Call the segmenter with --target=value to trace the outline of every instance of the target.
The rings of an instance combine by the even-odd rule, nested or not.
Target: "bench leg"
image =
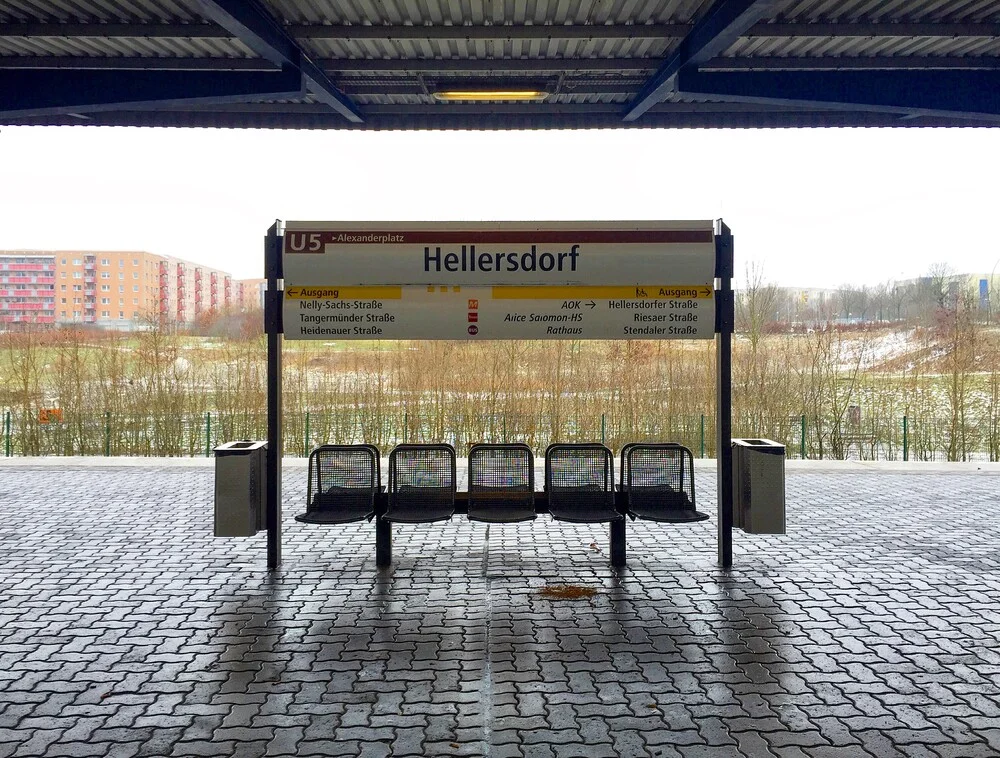
[[[617,567],[625,566],[626,562],[626,531],[625,518],[619,520],[610,522],[610,547],[611,565]]]
[[[375,522],[376,526],[376,564],[380,567],[385,567],[391,565],[392,559],[391,532],[391,523],[381,518],[376,518]]]

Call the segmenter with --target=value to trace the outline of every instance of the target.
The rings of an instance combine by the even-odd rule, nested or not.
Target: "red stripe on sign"
[[[327,244],[361,245],[486,243],[491,244],[543,244],[564,243],[645,244],[709,243],[714,240],[714,231],[706,229],[666,229],[662,230],[575,230],[441,231],[428,230],[410,231],[331,231],[327,230],[313,231],[304,230],[286,231],[284,247],[286,253],[320,253]]]

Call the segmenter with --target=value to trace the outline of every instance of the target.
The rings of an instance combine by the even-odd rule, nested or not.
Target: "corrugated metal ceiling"
[[[261,6],[327,80],[361,111],[362,123],[353,124],[329,107],[329,97],[287,95],[277,100],[250,97],[243,107],[202,96],[202,102],[143,107],[142,115],[126,103],[119,111],[12,115],[23,111],[0,108],[0,123],[171,123],[208,123],[233,126],[282,125],[325,127],[399,128],[413,125],[508,128],[533,121],[534,127],[689,125],[759,125],[872,124],[998,123],[988,112],[971,118],[941,107],[941,116],[917,106],[911,115],[889,108],[830,106],[797,102],[785,105],[763,96],[754,104],[742,96],[705,96],[662,88],[634,121],[623,122],[656,69],[682,52],[681,41],[711,13],[726,8],[726,0],[266,0]],[[766,11],[706,59],[684,69],[706,73],[844,71],[993,72],[1000,68],[1000,0],[778,0],[756,4]],[[0,6],[0,75],[12,82],[19,72],[105,69],[126,72],[187,71],[192,78],[205,70],[245,75],[278,70],[253,44],[213,21],[204,8],[209,0],[9,0]],[[435,88],[478,82],[540,85],[552,94],[544,103],[459,105],[440,103],[430,95]],[[304,85],[319,93],[315,75]],[[768,79],[768,86],[781,86],[782,79]],[[255,7],[253,1],[227,5]]]

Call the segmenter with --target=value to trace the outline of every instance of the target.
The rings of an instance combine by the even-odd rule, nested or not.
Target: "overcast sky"
[[[827,287],[919,276],[941,261],[957,271],[988,274],[1000,265],[1000,240],[995,229],[1000,197],[1000,129],[803,130],[647,130],[531,132],[392,132],[123,129],[83,127],[0,128],[0,249],[133,249],[185,258],[247,278],[262,276],[262,236],[273,220],[600,220],[724,218],[735,234],[738,271],[749,262],[762,264],[765,278],[783,285]]]

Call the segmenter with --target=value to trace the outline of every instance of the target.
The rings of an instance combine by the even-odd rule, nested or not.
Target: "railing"
[[[602,442],[616,451],[628,442],[673,441],[689,447],[696,457],[715,457],[715,417],[707,415],[688,415],[648,420],[642,423],[624,422],[611,413],[554,418],[544,415],[514,415],[475,413],[412,413],[401,407],[380,411],[356,407],[284,414],[284,455],[305,456],[314,446],[325,443],[346,444],[365,442],[378,445],[385,452],[396,444],[410,442],[448,442],[461,452],[473,443],[525,442],[540,455],[551,442]],[[4,456],[75,455],[134,456],[209,456],[216,445],[233,440],[266,438],[265,412],[127,415],[112,412],[81,414],[64,412],[61,423],[40,423],[37,409],[6,409],[2,417],[2,450]],[[784,444],[789,458],[912,461],[1000,461],[1000,423],[977,420],[957,429],[951,419],[935,418],[862,419],[840,427],[802,415],[774,421],[771,428],[745,429],[734,419],[734,437],[765,437]]]

